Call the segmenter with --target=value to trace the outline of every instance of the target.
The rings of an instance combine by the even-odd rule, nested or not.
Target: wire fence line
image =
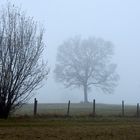
[[[42,115],[66,116],[89,116],[93,117],[104,116],[129,117],[140,117],[140,112],[139,103],[138,103],[135,105],[129,105],[124,103],[126,102],[123,101],[119,103],[121,104],[105,104],[97,103],[95,99],[94,99],[92,103],[72,103],[69,99],[68,103],[45,103],[43,104],[38,102],[36,98],[35,98],[33,104],[29,104],[25,105],[19,110],[15,112],[15,115],[29,115],[33,116]]]

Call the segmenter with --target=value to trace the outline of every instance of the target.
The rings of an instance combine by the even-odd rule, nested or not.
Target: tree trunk
[[[4,106],[1,105],[0,108],[0,119],[7,119],[10,113],[10,111],[8,107]]]
[[[87,103],[88,103],[87,90],[87,85],[84,85],[84,102]]]
[[[0,112],[0,119],[7,119],[9,115],[9,113],[4,111],[2,112]]]

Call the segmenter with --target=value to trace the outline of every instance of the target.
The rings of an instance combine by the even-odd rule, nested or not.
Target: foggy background
[[[105,94],[97,90],[93,90],[89,93],[88,98],[90,102],[94,98],[101,103],[121,103],[121,99],[122,100],[129,104],[135,104],[140,101],[140,54],[140,0],[75,0],[13,0],[9,0],[16,5],[21,7],[22,10],[25,11],[27,16],[33,16],[35,20],[39,21],[39,23],[45,27],[44,41],[46,44],[47,52],[45,49],[44,58],[48,60],[48,64],[51,69],[48,80],[45,82],[43,87],[37,91],[36,97],[38,101],[43,103],[66,102],[69,100],[72,102],[78,102],[83,101],[83,91],[78,89],[65,89],[61,83],[56,83],[54,79],[53,72],[56,60],[57,47],[63,43],[67,38],[73,37],[80,34],[82,38],[86,38],[91,36],[96,37],[100,37],[107,41],[111,41],[115,47],[114,51],[115,53],[113,61],[118,66],[116,71],[120,76],[120,80],[118,86],[113,94]],[[8,0],[0,0],[0,5],[4,4]],[[31,102],[34,100],[32,98]]]

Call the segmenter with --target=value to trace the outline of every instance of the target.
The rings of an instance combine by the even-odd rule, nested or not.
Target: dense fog
[[[27,15],[33,16],[35,20],[39,21],[39,24],[44,27],[45,31],[44,40],[46,47],[43,57],[47,60],[50,68],[49,78],[44,83],[42,88],[37,91],[36,97],[39,102],[47,103],[62,102],[68,102],[69,99],[72,102],[78,102],[83,101],[83,90],[78,88],[75,89],[71,88],[65,88],[62,83],[55,82],[53,72],[55,67],[56,61],[57,48],[66,40],[72,37],[79,36],[83,38],[93,37],[98,38],[102,38],[107,41],[111,41],[114,46],[114,55],[112,59],[113,63],[117,64],[116,72],[120,75],[120,79],[118,82],[118,86],[115,88],[114,93],[109,94],[101,92],[100,90],[93,88],[88,94],[88,100],[91,101],[95,98],[97,102],[102,103],[111,103],[119,104],[123,100],[128,104],[135,104],[140,101],[140,54],[139,56],[140,50],[140,7],[140,0],[104,0],[68,0],[70,1],[62,0],[57,1],[55,0],[41,0],[37,1],[31,0],[11,0],[12,3],[20,7],[25,10]],[[0,0],[0,5],[4,4],[7,0]],[[33,102],[33,99],[30,101]]]

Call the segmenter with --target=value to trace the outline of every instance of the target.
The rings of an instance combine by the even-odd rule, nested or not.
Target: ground
[[[22,109],[17,111],[6,120],[0,120],[0,140],[140,140],[140,117],[136,117],[136,106],[125,106],[125,117],[121,117],[121,105],[116,105],[96,104],[96,117],[92,117],[92,104],[71,104],[70,109],[70,117],[66,116],[67,108],[67,104],[38,104],[38,114],[35,118],[33,115],[33,104],[24,105]]]
[[[77,117],[79,118],[50,118],[42,117],[44,118],[39,117],[35,118],[28,118],[22,117],[24,118],[11,118],[7,120],[0,120],[0,140],[53,140],[140,140],[140,120],[136,118],[103,118],[105,117],[95,118],[87,117],[83,118]]]

